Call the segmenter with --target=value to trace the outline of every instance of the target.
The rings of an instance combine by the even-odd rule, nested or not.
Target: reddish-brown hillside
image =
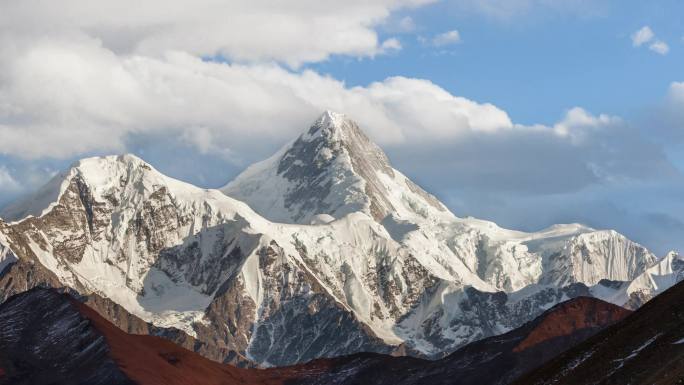
[[[123,372],[131,379],[141,385],[194,385],[198,384],[209,385],[249,384],[260,385],[283,385],[287,379],[292,378],[292,372],[285,370],[273,370],[243,369],[218,363],[205,358],[196,353],[183,348],[165,339],[156,336],[127,334],[103,318],[96,311],[70,297],[71,302],[75,305],[83,316],[91,321],[96,330],[104,336],[110,349],[111,356]]]
[[[602,301],[587,297],[580,297],[560,304],[551,311],[541,316],[536,326],[529,333],[512,351],[518,352],[552,339],[571,335],[582,329],[601,328],[616,322],[630,314],[629,310]]]

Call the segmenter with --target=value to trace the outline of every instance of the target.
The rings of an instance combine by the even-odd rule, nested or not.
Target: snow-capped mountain
[[[84,159],[56,177],[32,197],[8,208],[0,215],[11,223],[0,225],[0,261],[11,268],[14,260],[31,260],[55,273],[61,283],[84,293],[93,292],[113,300],[128,311],[158,326],[180,328],[204,343],[239,352],[261,364],[282,365],[323,357],[367,351],[404,353],[437,357],[475,340],[516,328],[562,300],[580,295],[607,296],[606,282],[631,282],[649,272],[658,261],[651,252],[613,231],[599,231],[580,225],[558,225],[533,234],[503,229],[491,222],[454,216],[446,207],[391,166],[385,154],[365,136],[356,123],[339,114],[326,112],[303,134],[267,160],[254,165],[220,191],[203,189],[166,177],[139,158],[129,155]],[[661,289],[639,283],[646,292]],[[630,298],[613,295],[616,303]]]
[[[362,212],[379,222],[391,215],[408,218],[435,216],[449,219],[454,217],[443,204],[393,168],[384,152],[363,133],[356,123],[340,114],[327,111],[308,130],[293,142],[285,146],[271,158],[253,165],[221,190],[228,195],[245,202],[262,215],[276,222],[310,224],[326,223],[351,213]]]

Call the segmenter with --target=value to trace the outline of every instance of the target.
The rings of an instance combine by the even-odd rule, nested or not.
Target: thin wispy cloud
[[[451,30],[446,32],[439,34],[433,37],[431,41],[432,45],[437,46],[435,47],[440,47],[457,44],[461,43],[462,41],[460,33],[458,30]]]
[[[399,33],[408,33],[413,32],[418,28],[413,18],[409,16],[405,16],[399,19],[391,21],[388,26],[388,30],[392,32]]]
[[[667,55],[670,50],[669,45],[661,40],[658,40],[649,45],[649,49],[652,51],[657,53],[661,55]]]

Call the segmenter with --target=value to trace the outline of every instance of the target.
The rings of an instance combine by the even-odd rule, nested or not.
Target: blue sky
[[[407,11],[396,16],[394,20],[409,16],[417,26],[401,40],[403,49],[396,54],[361,60],[345,57],[311,65],[314,69],[344,80],[350,85],[363,85],[395,75],[429,79],[455,94],[482,102],[490,102],[507,111],[516,122],[528,124],[542,123],[551,124],[559,119],[565,110],[573,106],[582,106],[592,111],[625,116],[634,115],[660,101],[670,83],[684,77],[684,4],[680,1],[599,1],[595,8],[567,13],[545,9],[529,10],[503,18],[480,13],[466,12],[448,2],[440,2],[415,11]],[[634,49],[630,35],[645,25],[651,26],[660,38],[670,43],[671,51],[664,57],[646,49]],[[419,42],[418,36],[430,37],[454,29],[461,33],[462,43],[436,50]],[[390,29],[385,36],[394,35]]]
[[[298,0],[286,4],[237,0],[218,4],[211,1],[149,1],[144,8],[132,0],[104,2],[102,10],[94,10],[84,1],[47,5],[36,0],[0,4],[0,206],[33,191],[55,173],[81,157],[127,152],[134,152],[168,175],[205,187],[220,187],[251,163],[264,158],[304,130],[324,109],[338,110],[354,118],[387,152],[396,166],[446,202],[457,215],[476,215],[516,229],[536,230],[558,222],[582,222],[598,228],[614,228],[661,254],[670,249],[684,250],[684,84],[684,5],[681,1],[537,0],[393,0],[334,2]],[[638,46],[633,37],[641,29],[643,39]]]

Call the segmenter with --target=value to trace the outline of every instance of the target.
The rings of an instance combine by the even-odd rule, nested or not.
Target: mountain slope
[[[98,313],[68,294],[61,294],[54,290],[36,288],[11,298],[0,306],[0,384],[20,384],[43,385],[53,384],[76,385],[102,384],[107,385],[189,385],[193,384],[216,385],[230,384],[271,385],[282,384],[294,374],[282,371],[274,372],[252,369],[242,369],[213,362],[162,338],[146,335],[136,335],[125,333],[102,317]]]
[[[249,207],[216,191],[200,189],[163,176],[140,159],[130,156],[83,159],[49,185],[59,187],[58,200],[45,210],[37,210],[30,204],[21,204],[41,216],[30,216],[5,227],[8,246],[16,252],[24,265],[29,261],[45,268],[56,276],[61,284],[74,288],[83,294],[96,293],[111,299],[132,313],[160,327],[178,327],[200,341],[252,356],[259,362],[283,363],[364,350],[387,351],[391,348],[382,341],[324,286],[302,261],[296,242],[296,236],[320,239],[323,229],[310,228],[308,233],[297,227],[274,225],[255,214]],[[301,321],[315,324],[316,328],[300,330]],[[292,317],[288,322],[274,322],[283,317]],[[373,229],[363,228],[359,230],[372,233]]]
[[[48,289],[37,288],[12,297],[0,307],[0,384],[130,384],[150,385],[213,384],[287,384],[292,385],[373,383],[378,384],[451,384],[456,377],[460,384],[505,384],[525,370],[536,367],[556,354],[622,318],[629,312],[613,305],[592,298],[580,298],[560,304],[524,326],[503,335],[476,342],[463,348],[446,358],[435,362],[406,357],[393,357],[366,353],[331,359],[322,359],[291,367],[268,369],[241,369],[211,361],[159,337],[128,334],[107,321],[91,308],[69,295]]]
[[[684,283],[679,283],[647,303],[625,319],[557,357],[547,364],[520,379],[517,384],[625,384],[681,384],[684,380],[684,309],[681,302],[684,297]]]
[[[314,385],[333,384],[337,385],[366,384],[387,385],[440,384],[453,384],[456,378],[459,385],[500,384],[508,384],[523,373],[540,365],[560,353],[627,316],[630,312],[617,306],[593,298],[581,297],[557,305],[523,326],[504,334],[472,343],[438,361],[425,361],[402,357],[398,358],[382,356],[361,356],[339,359],[334,367],[322,376],[302,381],[307,384]]]
[[[242,355],[262,365],[283,365],[364,351],[383,353],[397,352],[438,358],[470,342],[514,329],[565,299],[596,294],[602,280],[631,282],[658,261],[648,250],[613,231],[599,231],[580,225],[558,225],[533,234],[503,229],[490,222],[453,216],[443,205],[389,165],[386,155],[361,132],[359,126],[340,114],[325,113],[314,125],[270,160],[250,168],[222,191],[244,198],[250,206],[217,190],[205,190],[164,176],[142,160],[129,155],[84,159],[53,179],[35,195],[4,210],[2,216],[11,223],[0,223],[0,242],[13,273],[0,272],[0,280],[11,281],[13,290],[38,284],[68,286],[85,295],[98,294],[157,327],[181,329],[205,347],[202,353],[226,362]],[[110,319],[120,326],[114,314],[104,314]],[[8,290],[0,287],[0,293],[6,298]]]
[[[59,301],[57,293],[44,290],[13,297],[8,301],[0,305],[0,378],[0,384],[82,384],[123,385],[134,384],[121,371],[108,355],[108,348],[101,336],[90,328],[87,323],[70,305],[67,301]]]

